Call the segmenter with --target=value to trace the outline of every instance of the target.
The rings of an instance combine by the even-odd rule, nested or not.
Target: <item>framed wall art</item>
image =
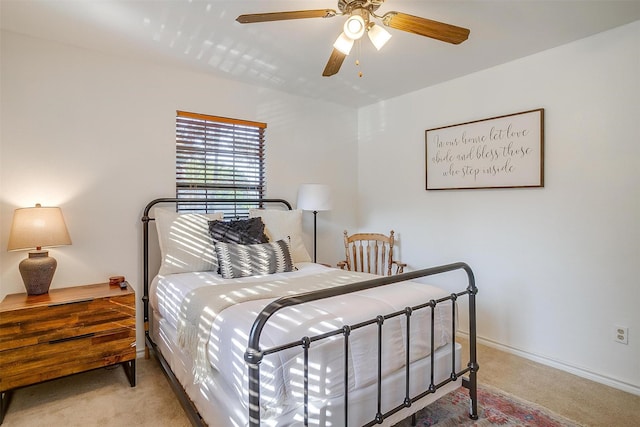
[[[425,130],[426,176],[426,190],[535,187],[544,187],[544,108],[459,124]]]

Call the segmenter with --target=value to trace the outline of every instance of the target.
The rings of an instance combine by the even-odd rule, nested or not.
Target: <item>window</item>
[[[264,140],[266,124],[263,123],[178,111],[176,119],[176,197],[183,199],[191,198],[260,199],[265,196],[265,177]],[[246,217],[248,208],[259,206],[250,202],[242,206],[231,203],[227,205],[199,203],[181,203],[178,207],[178,211],[198,211],[203,212],[224,211],[227,216],[238,217]]]

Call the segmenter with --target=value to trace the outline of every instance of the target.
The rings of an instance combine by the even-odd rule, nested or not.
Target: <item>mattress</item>
[[[228,289],[229,282],[213,272],[176,274],[155,277],[151,287],[150,300],[152,311],[152,337],[208,425],[247,425],[247,368],[243,358],[251,326],[256,316],[273,298],[257,298],[226,307],[218,313],[203,315],[199,335],[205,336],[206,374],[198,376],[194,349],[184,345],[178,331],[186,302],[202,287]],[[444,290],[421,283],[405,282],[318,301],[286,309],[273,316],[262,331],[261,349],[268,348],[322,333],[373,318],[377,315],[395,312],[418,303],[448,296]],[[434,352],[431,348],[430,323],[430,309],[416,311],[411,318],[411,343],[408,349],[405,340],[406,321],[403,316],[385,321],[383,327],[383,412],[400,404],[404,398],[404,364],[408,350],[412,366],[411,395],[428,388],[430,378],[431,356],[440,362],[434,374],[436,384],[448,377],[452,369],[459,369],[459,353],[452,367],[450,352],[460,350],[451,344],[451,302],[437,305],[434,315]],[[302,353],[298,347],[265,357],[261,365],[261,417],[264,425],[284,426],[301,424],[303,398]],[[310,425],[341,425],[344,417],[344,341],[340,335],[313,345],[309,355],[309,391]],[[353,330],[350,339],[348,369],[349,417],[351,425],[360,425],[372,418],[376,411],[377,381],[377,327]],[[301,289],[313,290],[328,283],[337,286],[374,277],[361,273],[345,272],[310,263],[296,264],[297,271],[266,276],[235,279],[233,283],[240,288],[277,286],[282,283],[298,283]]]

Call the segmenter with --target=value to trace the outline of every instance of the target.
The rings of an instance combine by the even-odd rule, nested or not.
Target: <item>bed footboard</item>
[[[260,365],[264,356],[291,348],[302,347],[304,362],[304,425],[308,426],[309,414],[308,389],[309,379],[309,352],[311,343],[342,334],[344,341],[344,367],[345,371],[344,392],[344,426],[349,426],[348,353],[349,336],[353,330],[369,326],[378,328],[377,368],[378,372],[377,389],[377,411],[365,426],[371,426],[382,423],[386,418],[400,411],[462,376],[468,373],[468,378],[463,378],[462,384],[469,390],[470,402],[469,416],[473,419],[478,419],[477,402],[477,372],[479,368],[476,350],[476,315],[475,298],[477,290],[473,273],[470,267],[464,263],[455,263],[447,265],[440,266],[392,276],[378,278],[336,288],[327,289],[281,298],[269,304],[260,312],[251,329],[244,358],[248,365],[249,387],[249,418],[251,427],[260,427],[260,406]],[[395,312],[386,314],[354,325],[346,325],[333,331],[310,337],[304,337],[297,341],[269,349],[260,349],[260,335],[267,321],[278,311],[288,307],[345,294],[452,271],[464,269],[468,278],[468,285],[465,290],[437,300],[433,300]],[[402,316],[406,319],[406,334],[404,338],[409,349],[412,313],[417,310],[426,309],[431,310],[431,349],[433,349],[435,308],[438,304],[451,303],[454,314],[452,328],[452,346],[455,346],[456,317],[455,312],[457,298],[468,295],[469,325],[469,361],[466,367],[458,372],[455,368],[455,351],[452,351],[451,372],[449,378],[439,383],[434,384],[434,357],[431,357],[431,375],[429,387],[419,394],[411,396],[409,391],[411,378],[409,351],[406,352],[405,371],[406,392],[403,403],[383,413],[381,400],[382,392],[382,329],[385,320]]]

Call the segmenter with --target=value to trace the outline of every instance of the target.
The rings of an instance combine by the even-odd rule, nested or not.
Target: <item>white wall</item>
[[[52,288],[107,281],[109,275],[124,274],[142,297],[141,240],[141,214],[147,202],[157,197],[172,197],[175,193],[175,119],[176,109],[267,122],[267,176],[268,196],[289,199],[295,206],[298,185],[307,182],[323,182],[334,189],[335,209],[319,214],[319,261],[339,251],[343,224],[355,224],[355,215],[349,207],[356,189],[356,172],[352,165],[356,162],[357,110],[293,96],[188,72],[107,55],[2,31],[0,182],[0,300],[8,293],[25,292],[17,265],[28,253],[6,251],[13,209],[36,204],[61,206],[73,241],[72,246],[51,249],[49,254],[59,261]],[[312,213],[304,213],[307,248],[312,251]],[[139,347],[142,348],[142,325],[139,321]],[[139,304],[139,320],[143,309]]]
[[[526,58],[359,110],[359,228],[380,231],[394,228],[398,232],[401,259],[413,269],[457,261],[466,261],[474,269],[479,289],[479,335],[487,342],[575,373],[640,394],[640,286],[638,270],[640,258],[640,21],[629,25]],[[545,108],[545,187],[533,189],[502,189],[425,191],[424,133],[426,129],[534,109]],[[628,346],[613,342],[613,324],[630,326]],[[453,277],[439,282],[455,290]]]

